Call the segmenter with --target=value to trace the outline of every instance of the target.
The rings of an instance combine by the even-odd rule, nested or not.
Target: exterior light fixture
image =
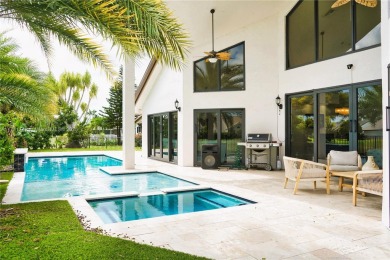
[[[278,96],[280,95],[278,95],[275,100],[276,104],[277,105],[279,110],[283,109],[283,105],[281,103],[281,98]]]
[[[181,111],[181,107],[179,106],[179,102],[176,98],[176,101],[174,102],[175,108],[178,109],[176,110],[180,112]]]
[[[352,69],[353,65],[354,64],[347,64],[347,68],[350,69]]]

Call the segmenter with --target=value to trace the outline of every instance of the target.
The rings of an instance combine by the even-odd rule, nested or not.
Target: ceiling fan
[[[365,6],[375,8],[377,4],[377,0],[353,0],[357,3]],[[349,2],[351,1],[349,0],[338,0],[330,7],[332,8],[336,8]]]
[[[214,17],[215,9],[211,9],[210,12],[212,15],[212,51],[204,53],[208,55],[206,62],[214,63],[217,62],[218,58],[220,60],[230,60],[230,53],[228,52],[216,52],[214,49]]]

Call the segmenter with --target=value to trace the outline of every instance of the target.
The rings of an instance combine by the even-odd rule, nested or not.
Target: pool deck
[[[370,195],[363,197],[359,194],[357,207],[352,206],[352,190],[346,189],[342,192],[337,191],[337,179],[331,179],[331,195],[326,195],[324,183],[318,183],[315,191],[312,183],[301,183],[297,195],[292,195],[293,183],[289,183],[287,189],[283,189],[284,179],[284,171],[242,170],[234,170],[222,171],[180,166],[148,159],[142,158],[140,152],[136,152],[136,168],[145,170],[152,169],[209,187],[257,202],[257,204],[178,215],[111,224],[103,224],[91,208],[83,198],[76,197],[68,199],[75,211],[82,214],[93,227],[98,226],[113,236],[122,236],[137,242],[171,249],[214,259],[310,259],[390,259],[390,231],[381,222],[381,197]],[[122,152],[105,152],[104,154],[121,159]],[[32,154],[38,156],[47,154]]]

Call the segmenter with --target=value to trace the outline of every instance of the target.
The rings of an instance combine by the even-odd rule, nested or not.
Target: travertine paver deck
[[[143,158],[137,152],[136,157],[136,167],[145,169],[150,168],[226,192],[256,201],[256,204],[216,210],[111,224],[103,224],[97,219],[92,210],[85,210],[88,205],[79,198],[74,198],[70,201],[75,210],[81,210],[93,225],[99,225],[112,235],[122,234],[138,242],[167,248],[216,259],[335,259],[390,259],[390,232],[381,222],[381,197],[373,196],[359,198],[357,207],[352,206],[352,192],[348,188],[343,192],[337,192],[337,180],[332,178],[331,195],[326,195],[324,184],[319,183],[316,190],[312,190],[312,183],[302,183],[297,195],[292,194],[293,184],[289,182],[288,189],[283,189],[284,175],[283,171],[241,170],[217,171],[191,167],[182,167]],[[120,158],[121,153],[109,153]]]

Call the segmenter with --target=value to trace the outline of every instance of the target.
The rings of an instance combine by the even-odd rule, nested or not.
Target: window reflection
[[[315,61],[315,41],[314,34],[315,30],[314,5],[314,1],[310,0],[304,0],[298,4],[292,13],[287,16],[287,26],[288,50],[288,54],[287,67],[294,67],[310,63]]]
[[[202,60],[196,63],[195,64],[195,91],[214,91],[218,90],[219,82],[218,75],[219,67],[219,63],[214,63],[206,62],[206,60]]]
[[[207,58],[194,62],[194,86],[195,92],[218,91],[241,90],[245,90],[245,73],[244,42],[237,45],[221,51],[222,52],[230,52],[230,59],[226,61],[222,60],[219,60],[215,63],[209,63]]]
[[[352,49],[351,35],[352,29],[352,22],[350,18],[350,4],[343,5],[335,9],[331,9],[331,6],[334,2],[334,0],[327,0],[325,1],[319,1],[318,6],[318,34],[318,59],[326,59],[342,55]]]
[[[287,48],[287,68],[300,66],[317,61],[336,57],[355,50],[375,46],[381,43],[380,31],[381,11],[380,1],[377,1],[377,6],[373,8],[358,4],[354,1],[336,8],[330,8],[336,0],[303,0],[298,2],[286,18],[287,24],[286,28]]]
[[[357,4],[356,7],[356,44],[355,48],[358,49],[365,48],[371,46],[376,45],[381,43],[380,25],[381,17],[381,2],[377,0],[377,6],[374,8],[368,8],[362,5]]]
[[[291,110],[290,127],[291,131],[290,135],[291,143],[291,156],[303,159],[313,160],[314,142],[314,120],[313,99],[313,95],[304,95],[306,96],[295,97],[291,98],[291,105],[290,112]]]
[[[244,89],[244,45],[239,45],[235,47],[227,50],[231,55],[230,60],[226,61],[221,61],[221,88],[224,90],[229,90]]]

